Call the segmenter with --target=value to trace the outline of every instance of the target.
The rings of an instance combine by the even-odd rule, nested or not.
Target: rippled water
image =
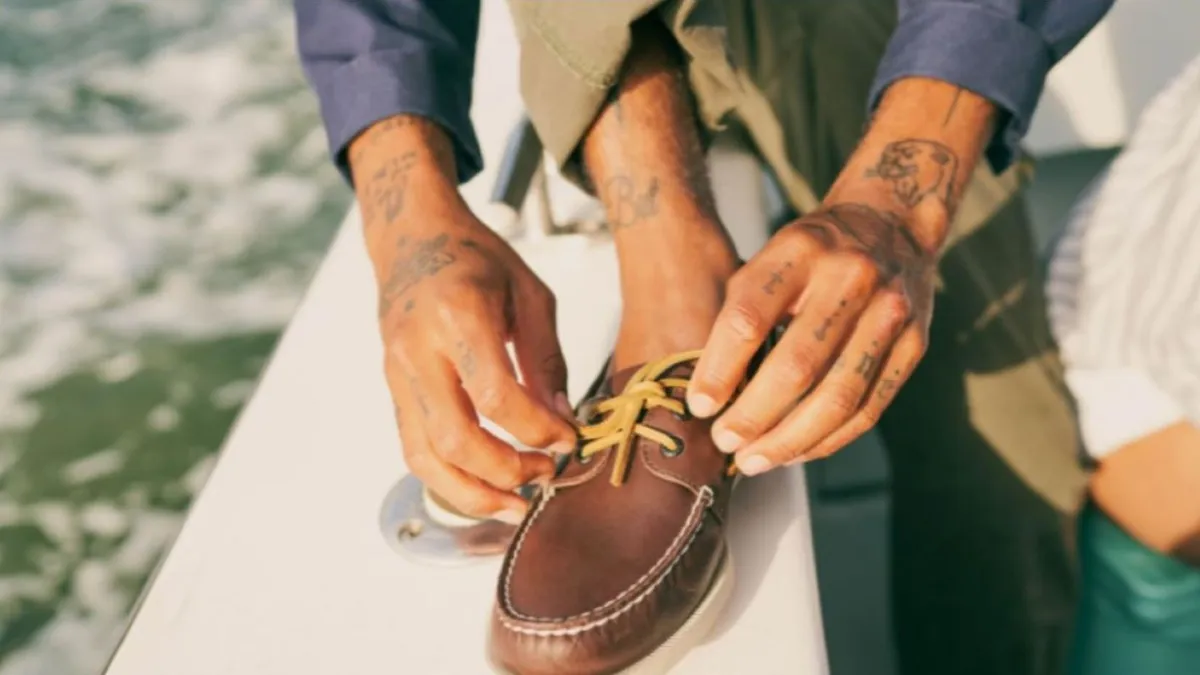
[[[328,165],[314,104],[295,62],[287,0],[190,1],[146,0],[0,0],[0,675],[91,675],[105,662],[145,579],[182,522],[182,514],[209,472],[214,452],[244,400],[348,204],[348,194]]]

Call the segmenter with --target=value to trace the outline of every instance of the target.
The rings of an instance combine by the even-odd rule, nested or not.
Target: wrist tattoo
[[[762,291],[767,295],[774,295],[775,290],[778,285],[784,281],[784,272],[792,267],[792,262],[785,262],[782,266],[773,271],[762,287]]]
[[[644,190],[639,193],[636,189],[633,179],[627,175],[621,174],[608,179],[605,183],[604,195],[610,214],[610,225],[613,230],[625,229],[658,214],[658,205],[659,183],[657,178],[652,178]]]
[[[948,108],[942,123],[942,127],[945,128],[948,124],[955,110],[964,88],[960,87],[956,89],[956,90],[953,98]]]
[[[936,141],[925,139],[906,139],[887,144],[881,153],[876,165],[866,171],[865,177],[882,179],[890,183],[895,196],[905,207],[913,208],[928,196],[937,199],[950,208],[959,164],[958,158],[949,147]]]
[[[820,242],[850,241],[852,245],[878,264],[886,280],[894,277],[908,261],[925,258],[929,255],[900,216],[894,213],[880,211],[868,205],[859,203],[843,203],[831,205],[800,220],[797,224]]]
[[[377,222],[389,226],[394,224],[403,212],[409,181],[409,175],[417,160],[417,152],[409,151],[397,157],[392,157],[383,162],[370,176],[360,190],[361,195],[360,204],[364,224],[368,227],[373,227]]]

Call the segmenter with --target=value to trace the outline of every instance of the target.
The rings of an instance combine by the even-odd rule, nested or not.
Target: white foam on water
[[[157,336],[204,339],[280,328],[290,316],[321,250],[286,245],[296,240],[321,241],[319,227],[331,232],[336,223],[313,223],[321,201],[339,187],[325,157],[325,143],[294,58],[290,4],[285,0],[166,2],[158,0],[75,0],[39,8],[5,9],[0,19],[46,49],[32,70],[0,62],[0,478],[7,479],[25,451],[5,438],[34,426],[44,412],[30,395],[81,369],[105,384],[125,383],[147,367],[138,341]],[[7,493],[17,484],[0,479],[0,527],[34,527],[48,543],[30,551],[32,571],[0,577],[0,626],[26,603],[53,607],[56,613],[20,649],[0,656],[0,675],[91,675],[102,666],[119,638],[139,584],[174,537],[183,515],[153,507],[148,486],[132,484],[118,500],[76,504],[58,498],[22,503]],[[63,485],[83,489],[129,468],[126,451],[100,443],[94,448],[79,448],[58,470]],[[174,433],[194,392],[176,382],[136,434]],[[220,410],[236,406],[247,398],[254,382],[236,381],[205,394]],[[194,496],[211,470],[214,458],[205,456],[178,480],[178,490]],[[263,159],[287,153],[281,168],[261,172]]]

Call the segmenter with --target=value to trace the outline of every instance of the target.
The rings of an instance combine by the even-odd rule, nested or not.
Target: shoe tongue
[[[606,396],[613,396],[621,393],[635,374],[645,363],[621,369],[612,374],[608,379]],[[659,376],[659,378],[670,377],[689,379],[693,370],[694,362],[685,362],[675,366]]]
[[[635,373],[641,368],[643,364],[639,364],[634,366],[622,369],[609,376],[606,395],[611,396],[621,393]]]

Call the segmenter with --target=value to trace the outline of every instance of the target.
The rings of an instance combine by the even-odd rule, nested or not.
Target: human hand
[[[932,311],[937,258],[965,186],[992,132],[998,110],[988,99],[945,81],[913,77],[889,85],[867,132],[825,198],[823,207],[783,228],[730,280],[724,305],[694,373],[688,391],[688,406],[696,416],[712,417],[728,405],[750,361],[771,330],[783,320],[791,320],[782,337],[745,388],[712,425],[714,442],[725,452],[735,452],[738,469],[750,476],[784,464],[828,456],[873,427],[926,351]]]
[[[385,373],[396,405],[407,465],[430,489],[465,514],[514,521],[524,515],[525,502],[513,492],[518,486],[553,474],[553,462],[545,453],[519,452],[481,427],[476,413],[492,421],[529,447],[569,453],[575,446],[575,431],[567,421],[571,411],[565,395],[565,364],[556,335],[554,296],[507,244],[464,210],[454,219],[400,236],[394,258],[380,281],[380,325],[385,347]],[[519,382],[505,345],[511,340],[524,383]]]
[[[935,256],[921,248],[897,217],[859,202],[829,205],[784,227],[729,282],[726,302],[697,367],[689,393],[689,406],[699,415],[710,415],[729,401],[751,358],[775,325],[790,317],[790,324],[744,390],[714,424],[713,437],[721,451],[736,452],[739,469],[749,475],[798,460],[809,460],[829,455],[872,428],[925,352],[932,306]]]
[[[519,486],[553,474],[553,460],[544,453],[518,451],[480,426],[479,415],[491,420],[526,446],[557,452],[572,452],[576,438],[566,394],[566,367],[556,333],[554,296],[507,243],[480,222],[458,196],[446,138],[431,122],[402,117],[376,124],[351,150],[366,239],[379,287],[379,321],[385,348],[385,376],[394,401],[407,467],[441,498],[464,514],[519,523],[527,503],[514,492]],[[511,341],[521,380],[506,348]]]

